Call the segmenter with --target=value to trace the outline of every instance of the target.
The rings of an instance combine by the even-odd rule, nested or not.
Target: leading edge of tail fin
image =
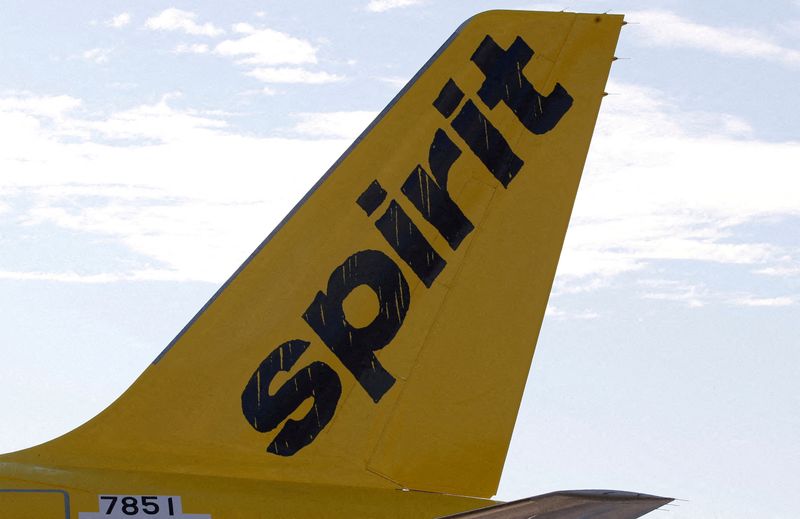
[[[131,470],[196,473],[314,483],[407,488],[489,497],[496,491],[622,21],[622,15],[493,11],[472,17],[451,38],[173,342],[169,351],[142,374],[126,393],[93,420],[61,438],[10,457],[43,465],[104,467]]]

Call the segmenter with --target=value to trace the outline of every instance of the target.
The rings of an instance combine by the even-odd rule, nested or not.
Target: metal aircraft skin
[[[0,456],[0,515],[3,519],[192,518],[411,518],[462,517],[633,518],[665,504],[669,499],[610,491],[560,492],[501,506],[488,500],[496,491],[623,19],[620,15],[489,11],[467,20],[127,391],[98,416],[68,434],[37,447]]]

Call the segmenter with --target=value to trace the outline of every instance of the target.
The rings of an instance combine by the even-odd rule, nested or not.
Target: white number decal
[[[79,512],[79,519],[123,519],[136,518],[159,519],[211,519],[210,514],[183,514],[181,496],[128,495],[99,495],[99,512]]]

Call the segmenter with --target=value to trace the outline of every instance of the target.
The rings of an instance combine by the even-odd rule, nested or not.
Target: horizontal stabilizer
[[[559,491],[477,510],[449,516],[440,519],[587,519],[636,519],[669,503],[674,499],[630,492],[606,490],[579,490],[577,491]]]

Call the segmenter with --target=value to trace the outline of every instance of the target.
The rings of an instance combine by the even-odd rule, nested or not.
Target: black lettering
[[[139,511],[138,502],[136,498],[131,496],[126,496],[121,499],[122,507],[122,511],[124,515],[137,515]]]
[[[424,283],[429,288],[444,267],[446,263],[432,247],[421,232],[395,200],[392,200],[386,212],[376,221],[375,225],[390,245]]]
[[[452,121],[451,125],[461,137],[465,140],[469,147],[478,157],[491,173],[506,187],[520,170],[524,163],[513,151],[503,136],[479,110],[472,101],[468,100],[460,111]]]
[[[357,203],[365,212],[369,216],[381,205],[386,198],[387,194],[378,181],[374,180],[358,198]]]
[[[429,162],[433,177],[429,175],[421,165],[417,166],[404,183],[401,190],[428,222],[434,226],[448,242],[452,249],[456,250],[464,238],[474,229],[473,225],[453,200],[447,190],[447,181],[450,168],[461,153],[460,149],[456,146],[443,130],[437,129],[429,151]]]
[[[109,506],[106,511],[104,515],[109,515],[111,514],[118,499],[118,497],[114,496],[100,496],[100,503],[104,500],[109,500],[110,502]]]
[[[282,456],[291,456],[310,443],[329,422],[333,416],[341,394],[341,383],[335,371],[323,362],[315,361],[298,372],[276,391],[274,395],[269,394],[269,385],[279,371],[289,371],[309,346],[309,342],[296,339],[282,344],[266,357],[251,377],[242,394],[241,400],[244,416],[253,428],[260,432],[272,431],[291,415],[306,399],[313,398],[314,402],[310,411],[299,421],[289,419],[267,448],[267,452]]]
[[[395,382],[395,378],[383,368],[374,353],[385,346],[393,339],[403,322],[410,304],[410,294],[407,282],[397,264],[383,252],[372,250],[363,250],[353,254],[331,273],[327,286],[327,293],[319,292],[302,317],[349,370],[376,404]],[[364,284],[375,292],[379,305],[379,310],[373,321],[365,327],[356,328],[347,321],[343,308],[343,302],[353,289]]]
[[[491,37],[487,35],[471,58],[486,77],[478,92],[479,97],[492,110],[502,99],[506,104],[529,131],[535,134],[543,134],[553,129],[572,105],[573,99],[561,84],[557,83],[551,93],[545,97],[538,93],[522,71],[535,52],[518,36],[507,50],[503,50]]]
[[[158,496],[142,496],[141,499],[142,507],[142,511],[147,515],[154,515],[158,514],[160,508],[158,504]]]
[[[458,106],[463,98],[464,94],[451,77],[442,89],[436,100],[432,103],[445,118],[449,118]]]

